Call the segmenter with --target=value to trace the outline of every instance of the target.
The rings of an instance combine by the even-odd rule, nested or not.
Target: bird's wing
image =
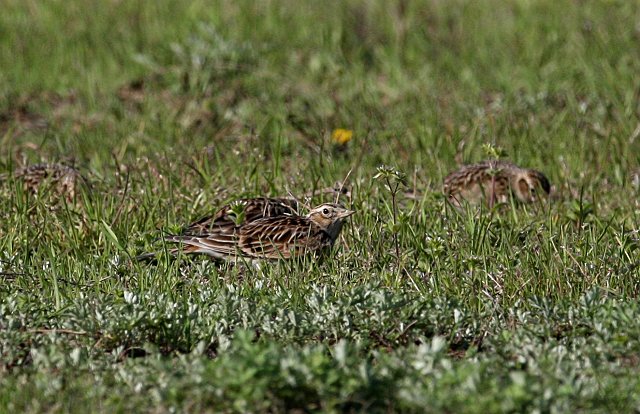
[[[242,223],[238,223],[238,218],[231,204],[227,205],[220,209],[215,214],[206,216],[189,225],[183,232],[183,234],[190,235],[204,235],[210,232],[214,232],[228,234],[234,234],[237,230],[238,224],[249,223],[259,219],[284,215],[292,215],[296,213],[297,207],[297,203],[294,199],[274,198],[254,198],[240,200],[239,203],[244,207]]]
[[[236,227],[236,225],[230,214],[231,212],[229,206],[225,206],[212,215],[205,216],[192,223],[183,230],[182,235],[204,235],[209,232],[216,231],[223,233],[233,233]]]
[[[181,243],[183,245],[182,250],[185,253],[200,253],[219,258],[235,255],[238,248],[237,238],[234,234],[216,233],[210,233],[202,236],[182,235],[167,236],[165,240],[169,242]]]
[[[259,219],[283,216],[288,215],[296,215],[297,203],[294,199],[276,198],[258,198],[246,200],[244,211],[244,219],[243,223],[247,223],[247,224]]]
[[[306,252],[318,250],[330,245],[330,239],[327,233],[304,217],[294,216],[280,216],[282,217],[259,219],[240,228],[238,236],[238,247],[242,254],[249,257],[276,259],[281,258],[289,258],[301,255]]]

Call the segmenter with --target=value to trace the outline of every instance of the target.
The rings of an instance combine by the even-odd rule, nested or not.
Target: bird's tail
[[[211,236],[207,237],[180,235],[166,235],[164,241],[170,243],[179,243],[179,247],[166,250],[167,253],[174,257],[180,254],[205,254],[218,259],[222,259],[234,253],[236,248],[234,236],[224,234],[213,238]],[[165,251],[148,252],[135,257],[137,261],[156,261],[159,255]]]
[[[135,258],[136,261],[150,261],[152,262],[157,261],[158,257],[165,253],[169,255],[174,257],[178,255],[180,251],[176,248],[172,248],[170,249],[153,252],[144,253],[137,256]]]
[[[151,253],[146,253],[136,256],[135,259],[137,261],[154,261],[156,260],[159,253],[157,252],[149,252]]]

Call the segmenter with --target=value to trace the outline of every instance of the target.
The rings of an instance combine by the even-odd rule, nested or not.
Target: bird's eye
[[[329,210],[326,208],[325,207],[322,211],[323,215],[329,215]]]

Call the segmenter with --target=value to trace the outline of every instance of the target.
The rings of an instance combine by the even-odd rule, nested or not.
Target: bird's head
[[[350,210],[338,204],[330,203],[324,203],[312,209],[307,216],[311,221],[329,233],[334,239],[338,235],[342,227],[343,221],[348,217],[355,213],[355,211]]]
[[[547,196],[550,192],[550,183],[546,176],[540,172],[535,170],[525,170],[521,173],[516,175],[516,182],[514,188],[514,192],[519,201],[527,203],[531,202],[535,202],[543,196]]]

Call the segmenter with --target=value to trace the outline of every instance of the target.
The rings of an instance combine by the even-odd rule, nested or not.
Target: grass
[[[54,194],[29,195],[11,175],[0,184],[0,412],[174,412],[395,411],[412,412],[633,411],[640,407],[639,239],[638,168],[640,111],[638,3],[616,1],[419,1],[294,3],[288,0],[217,2],[40,2],[7,0],[0,17],[0,173],[26,163],[73,159],[93,184],[73,202],[56,201]],[[351,171],[352,198],[343,200],[356,211],[329,260],[274,263],[260,269],[216,263],[200,258],[161,259],[154,265],[129,260],[138,253],[163,248],[157,241],[162,231],[171,231],[241,196],[299,194],[331,185]],[[447,206],[439,191],[443,177],[459,164],[483,160],[486,145],[503,148],[512,161],[544,171],[554,186],[552,201],[540,205],[456,211]],[[353,139],[343,146],[330,141],[336,128],[354,130]],[[420,189],[418,200],[406,199],[405,190]]]

